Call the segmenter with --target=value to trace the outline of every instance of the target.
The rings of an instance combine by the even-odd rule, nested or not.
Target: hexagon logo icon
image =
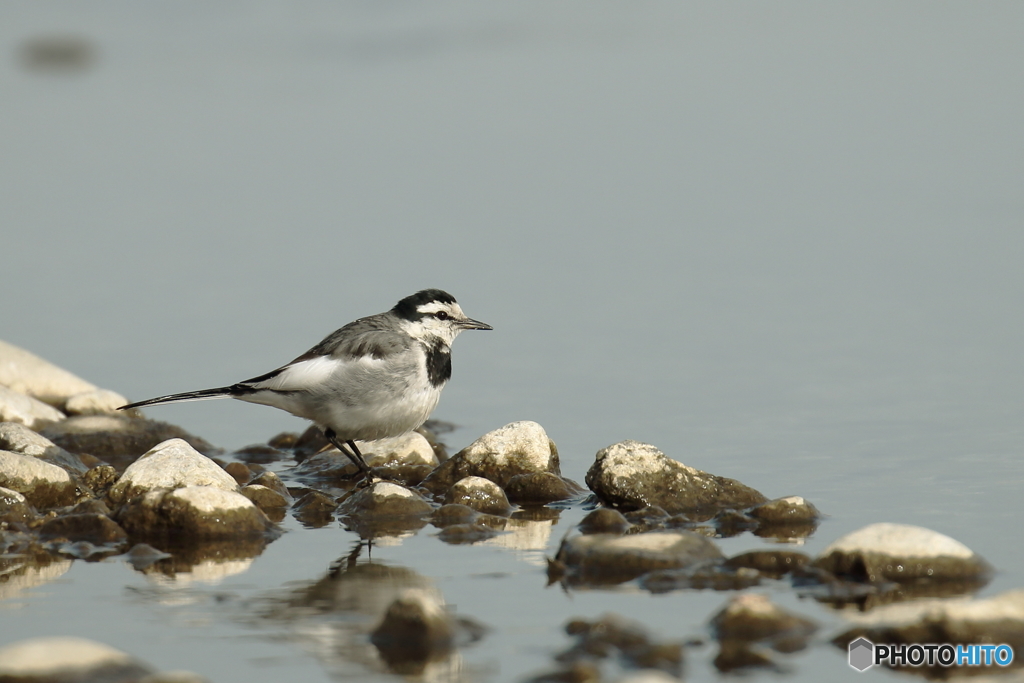
[[[874,644],[865,638],[861,637],[849,643],[849,665],[856,670],[860,672],[864,672],[874,664]]]

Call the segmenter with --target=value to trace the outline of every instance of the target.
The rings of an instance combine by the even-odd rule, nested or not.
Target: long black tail
[[[125,410],[158,404],[182,402],[214,399],[234,396],[244,392],[237,386],[223,387],[203,390],[187,392],[163,396],[121,406],[118,410]]]

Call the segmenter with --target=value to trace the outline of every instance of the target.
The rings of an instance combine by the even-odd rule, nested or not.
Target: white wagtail
[[[313,348],[277,370],[229,386],[163,396],[122,406],[123,410],[158,404],[231,397],[244,401],[272,406],[309,420],[320,427],[328,440],[358,466],[364,476],[370,471],[354,441],[370,441],[404,434],[421,426],[436,407],[442,389],[451,376],[451,343],[463,329],[489,330],[493,327],[467,317],[452,295],[437,289],[427,289],[402,299],[390,311],[358,319],[333,332]]]

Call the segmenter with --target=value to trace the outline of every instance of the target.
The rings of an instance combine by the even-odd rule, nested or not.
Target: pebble
[[[225,491],[238,491],[237,483],[231,475],[209,458],[200,453],[182,439],[174,438],[156,445],[128,467],[110,490],[109,497],[114,503],[121,503],[141,494],[157,489],[173,489],[195,486],[215,487]]]
[[[829,545],[814,561],[813,565],[840,577],[875,583],[887,581],[912,582],[923,579],[934,581],[972,581],[988,577],[993,570],[985,560],[958,541],[935,531],[916,526],[890,523],[876,523],[848,534]]]
[[[478,640],[487,629],[472,620],[454,617],[436,594],[429,590],[410,588],[404,590],[389,604],[381,621],[372,631],[370,640],[393,672],[408,675],[421,675],[427,663],[445,658],[456,646]]]
[[[238,485],[242,486],[250,482],[252,478],[252,473],[246,465],[240,462],[231,462],[226,464],[223,468],[236,482]]]
[[[654,570],[686,567],[701,562],[723,560],[723,555],[716,545],[707,538],[688,531],[675,532],[661,532],[625,535],[597,534],[575,536],[563,540],[553,563],[556,568],[562,568],[573,583],[596,584],[616,584],[631,580]]]
[[[62,412],[43,402],[24,394],[15,391],[0,384],[0,422],[12,422],[22,424],[32,429],[39,429],[49,424],[64,420],[65,416]]]
[[[278,475],[272,471],[265,471],[256,476],[250,483],[250,485],[257,485],[266,487],[278,493],[290,503],[294,500],[288,489]]]
[[[662,452],[652,445],[630,440],[617,443],[598,452],[594,463],[586,474],[586,484],[604,504],[626,510],[633,510],[653,505],[661,507],[670,514],[699,512],[711,516],[723,508],[742,509],[767,501],[765,496],[735,480],[717,476],[698,470],[666,457]]]
[[[273,526],[264,514],[251,502],[239,493],[210,486],[189,486],[173,490],[158,489],[131,500],[117,512],[116,519],[132,537],[169,537],[180,543],[196,539],[233,538],[264,535],[273,530]]]
[[[761,641],[797,637],[806,639],[817,630],[817,624],[811,620],[788,611],[772,602],[767,596],[755,593],[742,593],[731,599],[710,621],[712,631],[719,640]]]
[[[501,487],[506,486],[513,477],[520,474],[548,472],[560,476],[558,453],[557,449],[542,427],[535,422],[522,421],[512,423],[484,435],[435,469],[423,482],[422,486],[436,495],[442,495],[456,482],[468,476],[477,476],[489,479]]]
[[[356,443],[369,467],[385,469],[389,479],[398,479],[419,482],[431,472],[438,464],[438,460],[428,440],[416,431],[404,435],[370,442],[358,441]],[[296,476],[307,480],[311,478],[320,480],[347,479],[354,478],[358,473],[358,468],[344,455],[335,449],[332,449],[306,457],[295,471]],[[419,476],[407,476],[410,470],[415,472]],[[400,470],[404,474],[396,475]]]
[[[96,386],[57,366],[25,350],[4,341],[0,341],[0,384],[22,394],[27,395],[53,406],[61,406],[71,397],[77,394],[95,391]]]
[[[512,508],[502,489],[496,484],[488,479],[470,476],[462,479],[454,484],[446,495],[444,500],[445,504],[453,504],[464,505],[477,511],[500,516],[507,516],[512,513]]]
[[[24,496],[29,504],[38,509],[45,509],[64,506],[74,503],[79,494],[78,487],[72,477],[63,469],[30,456],[0,450],[0,487],[16,491]]]
[[[170,439],[179,438],[189,443],[194,449],[207,454],[214,454],[217,450],[203,439],[194,436],[179,427],[166,423],[117,414],[119,415],[96,415],[71,417],[59,423],[50,425],[42,430],[41,434],[57,445],[73,453],[88,453],[122,469],[155,446]]]

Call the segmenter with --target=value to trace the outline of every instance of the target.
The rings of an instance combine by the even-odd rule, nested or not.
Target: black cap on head
[[[404,298],[397,303],[392,310],[396,314],[401,317],[408,320],[416,320],[423,316],[417,311],[418,307],[431,302],[451,303],[455,303],[455,298],[451,295],[444,291],[439,289],[426,289]]]

